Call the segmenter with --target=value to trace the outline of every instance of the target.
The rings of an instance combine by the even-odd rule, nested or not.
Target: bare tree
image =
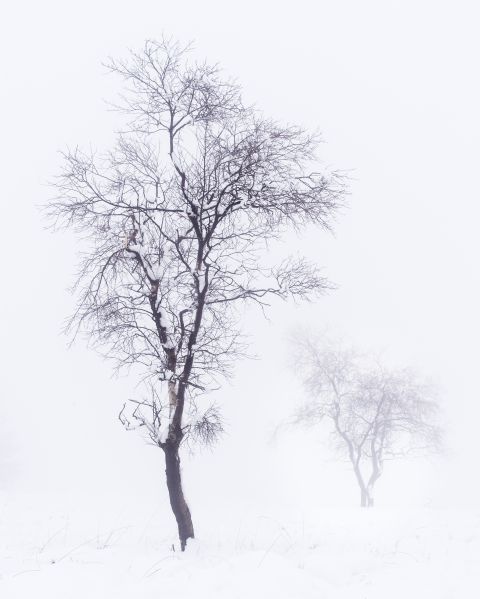
[[[118,108],[129,115],[127,131],[120,133],[114,149],[103,154],[87,153],[77,149],[64,153],[64,169],[56,184],[58,194],[48,209],[55,225],[73,228],[84,240],[84,251],[75,287],[79,303],[69,325],[74,334],[84,330],[97,348],[114,361],[116,368],[140,367],[151,389],[149,396],[122,410],[121,419],[127,427],[144,426],[153,442],[164,451],[170,503],[177,522],[182,551],[194,532],[190,511],[182,491],[179,451],[182,441],[193,434],[209,443],[222,428],[218,410],[204,401],[205,393],[217,386],[244,352],[239,330],[239,305],[250,301],[264,308],[270,298],[308,298],[329,286],[316,267],[302,258],[288,258],[279,264],[268,264],[268,243],[282,236],[287,229],[313,223],[327,229],[344,194],[343,177],[337,173],[320,174],[316,157],[317,138],[296,126],[283,126],[262,116],[256,109],[243,105],[238,86],[221,78],[218,67],[190,62],[190,49],[165,41],[147,41],[143,49],[123,61],[110,60],[107,67],[125,80],[127,89]]]
[[[438,406],[432,385],[424,381],[411,369],[388,370],[377,360],[373,360],[350,349],[343,349],[330,343],[322,344],[312,338],[304,337],[297,342],[298,351],[296,365],[309,398],[295,416],[295,423],[311,426],[326,418],[331,423],[334,446],[350,460],[361,493],[361,507],[371,507],[374,503],[374,486],[382,474],[386,460],[438,450],[441,443],[441,430],[437,423]]]

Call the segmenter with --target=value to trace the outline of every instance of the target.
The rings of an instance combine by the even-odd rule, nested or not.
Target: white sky
[[[2,389],[0,400],[0,489],[9,492],[96,492],[103,497],[120,490],[155,497],[163,492],[161,455],[121,429],[115,415],[134,382],[110,379],[110,367],[80,345],[69,351],[59,329],[72,304],[65,291],[72,279],[76,244],[69,236],[46,233],[36,206],[46,201],[51,193],[45,183],[59,171],[59,150],[69,145],[108,146],[118,116],[107,112],[103,100],[113,99],[120,83],[106,75],[100,61],[165,33],[186,42],[194,38],[198,57],[218,62],[243,85],[246,97],[274,117],[323,131],[323,158],[328,164],[353,171],[349,212],[339,220],[335,238],[309,232],[292,247],[316,259],[340,289],[310,307],[275,307],[268,323],[254,316],[248,325],[261,360],[241,365],[235,383],[219,395],[231,425],[229,436],[213,453],[205,452],[188,466],[191,491],[199,503],[207,480],[226,502],[239,495],[253,502],[258,492],[267,505],[274,493],[288,503],[297,501],[295,488],[321,502],[356,502],[354,482],[346,470],[341,476],[314,435],[288,435],[264,448],[263,433],[284,417],[300,395],[285,367],[288,360],[287,334],[293,325],[327,325],[363,345],[384,349],[391,361],[414,365],[441,381],[450,435],[447,459],[392,469],[378,485],[382,500],[457,505],[480,501],[477,471],[479,402],[478,379],[479,300],[478,167],[480,135],[478,61],[480,47],[478,28],[480,12],[476,2],[405,1],[220,2],[104,1],[105,2],[4,2],[0,22],[1,85],[2,265],[1,273]],[[213,479],[219,471],[230,486],[227,490]],[[297,455],[302,455],[303,470],[298,470]]]

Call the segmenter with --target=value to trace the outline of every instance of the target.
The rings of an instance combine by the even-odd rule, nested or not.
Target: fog
[[[66,290],[73,281],[78,246],[70,233],[51,234],[39,209],[54,194],[48,183],[58,174],[63,148],[77,146],[108,148],[122,119],[105,105],[120,91],[120,82],[107,74],[101,63],[164,33],[182,41],[194,40],[196,56],[218,63],[243,86],[245,98],[275,118],[322,131],[324,164],[347,171],[351,179],[348,206],[338,218],[334,234],[309,230],[300,236],[290,236],[282,250],[306,254],[323,266],[325,274],[338,288],[313,304],[273,304],[267,320],[253,310],[246,313],[244,326],[257,359],[238,364],[235,379],[215,394],[227,418],[227,434],[215,448],[185,457],[186,489],[194,510],[224,509],[231,503],[269,506],[273,501],[300,509],[305,505],[357,505],[357,488],[347,465],[339,463],[329,451],[325,431],[276,430],[302,399],[302,391],[289,366],[292,352],[288,337],[305,327],[328,328],[364,348],[382,351],[388,363],[413,366],[439,383],[447,435],[445,456],[390,465],[378,485],[378,505],[478,506],[480,495],[477,462],[479,298],[478,169],[480,87],[478,83],[478,9],[474,2],[301,1],[297,2],[183,2],[135,2],[20,2],[4,5],[0,37],[2,66],[1,103],[2,275],[1,279],[2,389],[0,404],[0,490],[9,496],[28,496],[74,506],[125,505],[161,505],[165,500],[162,455],[133,432],[125,432],[116,417],[124,401],[134,394],[135,377],[111,378],[111,367],[79,341],[71,350],[60,330],[74,303]]]

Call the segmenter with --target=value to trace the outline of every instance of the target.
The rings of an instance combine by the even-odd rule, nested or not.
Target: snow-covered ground
[[[83,1],[81,11],[68,1],[6,2],[2,17],[2,144],[2,286],[0,313],[2,382],[0,404],[0,599],[235,599],[324,599],[480,599],[480,486],[478,476],[478,341],[480,334],[478,158],[480,85],[476,76],[479,47],[477,2],[355,0],[293,3],[242,1],[231,18],[231,5],[220,2]],[[47,184],[59,171],[59,148],[110,148],[114,130],[125,127],[117,111],[107,110],[103,99],[113,103],[120,88],[100,64],[110,56],[121,58],[127,48],[140,48],[146,38],[158,38],[162,33],[183,43],[194,40],[199,60],[218,61],[244,88],[245,98],[280,121],[323,131],[322,159],[351,175],[351,208],[340,218],[333,237],[308,230],[285,243],[323,267],[338,289],[312,304],[272,306],[266,322],[259,311],[246,314],[244,331],[252,336],[251,354],[262,358],[237,366],[234,384],[225,385],[214,398],[223,409],[228,433],[213,452],[198,452],[194,461],[182,454],[185,490],[191,505],[197,537],[184,554],[171,550],[177,541],[165,489],[162,457],[158,449],[146,448],[139,435],[125,433],[116,418],[125,400],[136,396],[136,377],[109,380],[110,368],[79,343],[68,353],[58,331],[74,307],[64,289],[72,284],[79,246],[69,235],[48,235],[39,207],[53,198]],[[356,483],[348,465],[327,454],[327,431],[275,432],[304,398],[290,369],[290,332],[326,326],[367,349],[385,349],[393,364],[411,365],[440,383],[447,429],[447,454],[438,462],[389,464],[378,486],[377,506],[371,512],[347,507],[358,502]]]
[[[448,599],[477,599],[480,595],[480,511],[375,509],[369,510],[327,508],[308,513],[282,511],[272,514],[233,510],[222,514],[197,514],[197,539],[190,542],[185,554],[172,550],[172,543],[176,544],[168,510],[161,508],[149,514],[141,513],[132,517],[118,511],[113,503],[110,513],[96,514],[81,511],[49,513],[48,506],[3,500],[0,514],[0,598],[5,599],[34,597],[53,599],[162,598],[257,599],[333,598],[370,599]]]

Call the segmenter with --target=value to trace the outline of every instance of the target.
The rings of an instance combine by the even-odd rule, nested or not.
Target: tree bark
[[[181,549],[184,552],[188,538],[194,538],[194,530],[190,511],[185,499],[182,488],[180,464],[179,452],[179,448],[178,444],[167,441],[163,447],[165,453],[166,473],[167,484],[171,506],[177,522]]]

